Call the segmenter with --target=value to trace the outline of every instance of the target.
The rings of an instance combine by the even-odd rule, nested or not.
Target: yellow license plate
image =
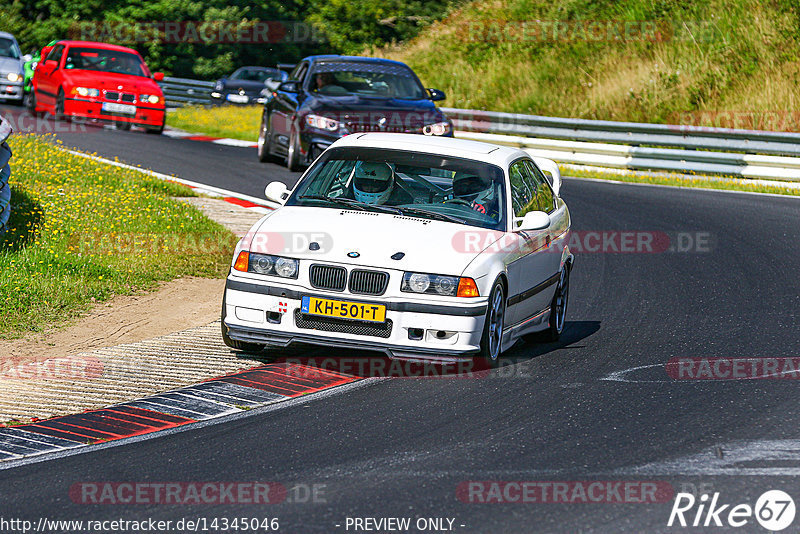
[[[382,305],[326,299],[314,297],[304,296],[301,302],[301,311],[306,314],[339,318],[381,323],[385,322],[386,316],[386,307]]]

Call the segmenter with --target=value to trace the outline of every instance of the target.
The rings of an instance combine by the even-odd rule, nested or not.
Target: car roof
[[[399,61],[381,58],[358,56],[352,56],[330,54],[326,55],[316,55],[304,57],[302,61],[307,61],[314,62],[335,60],[336,61],[360,62],[369,63],[385,63],[405,66],[408,67],[405,63]]]
[[[134,49],[118,45],[100,42],[73,40],[58,40],[53,46],[59,45],[60,44],[68,46],[84,46],[126,52],[138,54],[138,52]]]
[[[16,43],[16,39],[13,34],[4,31],[0,31],[0,37],[7,38],[8,38],[15,41]]]
[[[446,137],[430,136],[415,134],[387,133],[371,133],[351,134],[337,140],[331,147],[362,147],[391,149],[449,156],[480,161],[497,165],[505,169],[513,161],[521,157],[529,157],[527,153],[519,149],[476,141]]]

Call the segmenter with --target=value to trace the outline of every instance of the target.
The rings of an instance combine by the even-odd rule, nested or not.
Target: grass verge
[[[0,338],[13,338],[63,322],[85,311],[95,302],[154,288],[158,282],[183,276],[222,277],[227,271],[235,236],[191,206],[173,199],[177,196],[192,196],[192,191],[181,185],[156,179],[134,170],[122,169],[67,153],[59,148],[59,142],[48,136],[12,136],[9,143],[14,153],[11,161],[12,213],[9,229],[0,240]]]
[[[230,138],[256,142],[258,134],[263,106],[236,106],[226,105],[213,107],[193,106],[186,106],[167,113],[167,125],[191,132],[199,133],[215,137]]]

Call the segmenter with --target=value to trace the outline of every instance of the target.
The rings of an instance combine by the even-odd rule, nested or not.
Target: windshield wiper
[[[454,222],[460,224],[466,224],[466,220],[449,215],[419,208],[405,207],[396,207],[404,214],[414,214],[426,216],[433,219],[437,219],[449,222]]]
[[[299,197],[299,199],[320,200],[332,202],[332,203],[342,205],[364,211],[372,209],[386,213],[399,214],[401,213],[400,209],[387,206],[366,204],[355,200],[343,197],[332,197],[320,195],[304,195]]]

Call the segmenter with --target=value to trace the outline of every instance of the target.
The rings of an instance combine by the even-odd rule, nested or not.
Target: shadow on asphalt
[[[242,357],[259,360],[268,365],[291,365],[308,367],[311,373],[326,371],[367,378],[455,378],[484,377],[498,367],[507,368],[511,366],[521,364],[560,349],[581,348],[577,343],[597,332],[600,328],[600,321],[568,321],[559,342],[541,343],[536,335],[527,336],[516,344],[501,357],[499,362],[493,362],[485,358],[474,357],[459,361],[412,360],[390,358],[378,351],[323,348],[305,345],[294,345],[288,349],[267,350],[258,354],[248,353],[240,353]]]

